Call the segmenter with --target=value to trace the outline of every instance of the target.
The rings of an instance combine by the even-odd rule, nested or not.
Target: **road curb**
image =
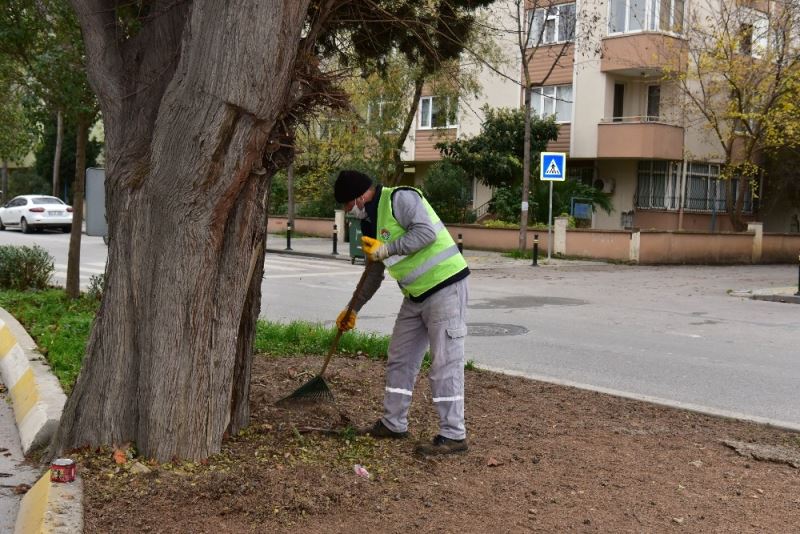
[[[38,351],[35,343],[18,321],[5,310],[0,307],[0,373],[10,397],[23,453],[27,456],[31,451],[48,444],[58,425],[67,398],[46,361]],[[50,483],[50,473],[48,469],[21,500],[15,526],[15,534],[24,534],[45,532],[76,533],[83,531],[82,484],[80,479],[68,484]]]
[[[23,452],[26,456],[34,449],[48,443],[59,422],[66,398],[56,377],[51,373],[48,365],[42,356],[36,349],[36,345],[21,325],[6,311],[0,308],[0,373],[9,392],[12,403]]]
[[[66,534],[79,533],[83,531],[82,497],[82,481],[79,477],[71,483],[53,483],[50,479],[49,469],[25,495],[21,502],[14,530],[15,534],[30,534],[49,533]]]
[[[350,262],[350,256],[341,254],[336,255],[312,252],[290,250],[280,249],[266,248],[264,253],[275,254],[282,254],[323,259],[329,259]]]

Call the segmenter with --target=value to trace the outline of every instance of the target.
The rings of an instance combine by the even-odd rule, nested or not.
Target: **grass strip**
[[[42,291],[0,291],[0,305],[19,321],[35,341],[40,351],[47,359],[65,391],[71,391],[80,369],[94,318],[100,302],[85,295],[76,300],[68,299],[62,289],[49,289]],[[327,354],[335,334],[335,329],[321,324],[295,320],[289,324],[258,320],[253,351],[269,357],[278,357]],[[338,353],[361,354],[376,360],[387,358],[390,336],[350,331],[342,335],[338,348]],[[430,366],[430,356],[427,352],[422,365],[425,370]],[[474,369],[474,363],[470,360],[466,365],[466,369]]]
[[[327,353],[335,335],[335,329],[321,324],[301,321],[294,321],[287,324],[260,320],[257,326],[254,348],[256,352],[271,356],[283,357],[291,355],[323,354]],[[338,353],[361,353],[373,359],[385,359],[388,353],[389,336],[353,331],[343,333],[338,346]]]
[[[83,296],[75,301],[67,298],[65,291],[56,288],[40,291],[0,291],[0,305],[18,320],[35,341],[40,351],[46,358],[65,391],[69,393],[78,375],[81,365],[91,327],[100,301]]]

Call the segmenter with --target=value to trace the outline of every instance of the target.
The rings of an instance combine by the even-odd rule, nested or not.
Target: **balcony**
[[[601,71],[629,76],[644,75],[658,75],[667,70],[682,72],[686,71],[688,58],[688,48],[684,39],[663,33],[655,32],[640,32],[608,36],[602,40],[602,48]]]
[[[655,120],[649,117],[620,117],[611,120],[607,119],[598,125],[598,137],[597,158],[603,158],[662,159],[679,160],[683,158],[683,128]]]
[[[442,159],[441,153],[434,147],[438,142],[453,141],[457,138],[457,128],[451,128],[417,129],[415,133],[415,155],[414,160],[422,162],[429,161],[438,161]]]

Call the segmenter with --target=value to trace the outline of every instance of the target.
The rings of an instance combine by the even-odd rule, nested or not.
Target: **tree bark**
[[[402,150],[409,133],[417,112],[425,80],[425,76],[421,74],[414,79],[414,91],[411,106],[406,115],[402,129],[394,146],[393,151],[394,170],[385,183],[389,186],[395,186],[399,184],[403,178],[405,165],[402,159]]]
[[[84,197],[86,150],[89,124],[88,118],[80,113],[77,119],[76,154],[75,176],[73,187],[73,214],[67,264],[66,290],[67,296],[72,299],[77,299],[80,295],[80,253],[82,233]]]
[[[2,167],[0,170],[0,190],[2,190],[2,196],[0,199],[4,205],[9,197],[8,193],[9,181],[9,176],[8,161],[4,159],[2,162]]]
[[[523,253],[527,248],[528,202],[530,187],[531,161],[531,101],[530,86],[526,84],[523,89],[524,93],[524,107],[525,113],[523,151],[524,149],[523,163],[522,204],[520,218],[520,230],[518,244],[518,250]],[[548,225],[552,223],[548,219]],[[527,65],[525,69],[527,73]]]
[[[107,209],[111,239],[104,296],[91,334],[83,367],[50,448],[50,454],[84,445],[135,442],[140,453],[164,462],[175,457],[197,459],[219,452],[224,431],[238,431],[246,424],[253,337],[259,308],[269,183],[274,172],[287,164],[292,152],[282,143],[290,134],[283,122],[299,89],[292,81],[308,0],[242,0],[225,2],[155,3],[155,10],[164,10],[143,32],[117,47],[112,15],[101,0],[72,0],[83,29],[90,80],[100,101],[106,125],[107,161]]]
[[[60,163],[62,150],[64,129],[63,124],[63,112],[58,109],[57,116],[56,143],[53,163],[52,184],[52,195],[60,198]],[[66,196],[62,199],[66,202]]]

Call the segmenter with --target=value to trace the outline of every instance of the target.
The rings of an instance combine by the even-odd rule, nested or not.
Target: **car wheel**
[[[32,229],[28,224],[25,218],[22,218],[20,222],[20,226],[23,233],[27,234],[32,233]]]
[[[62,227],[62,231],[65,233],[70,233],[71,231],[72,226],[70,225],[66,225]]]
[[[0,231],[3,231],[7,228],[3,225],[1,217],[0,220]]]

